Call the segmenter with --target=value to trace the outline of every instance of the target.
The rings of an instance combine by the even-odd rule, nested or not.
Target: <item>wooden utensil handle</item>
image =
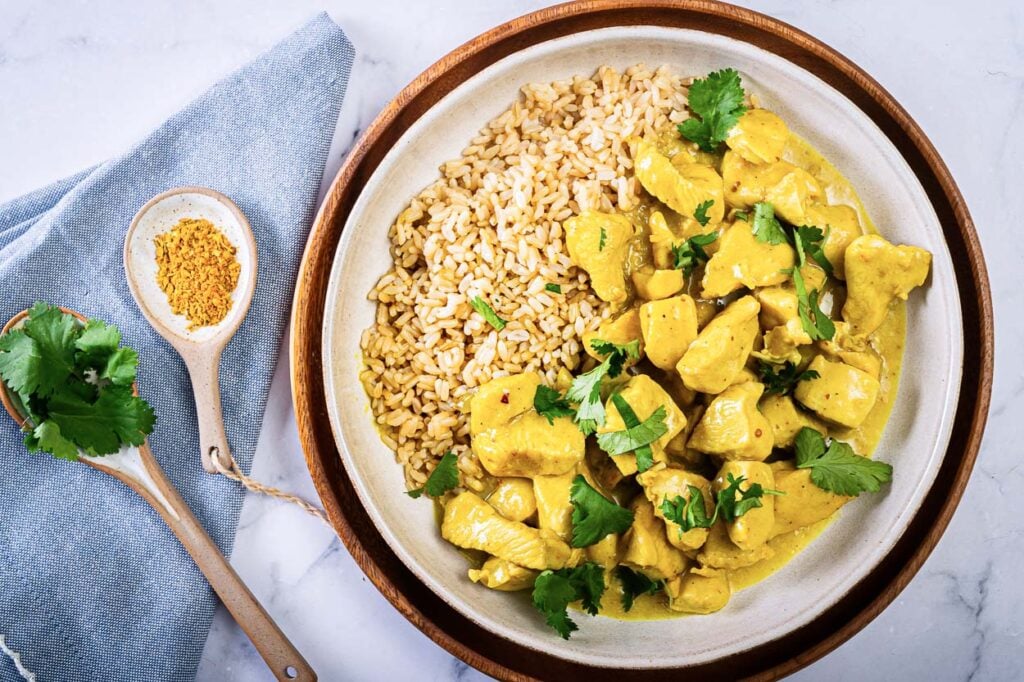
[[[233,569],[159,466],[146,444],[138,448],[144,465],[152,481],[123,480],[143,496],[160,514],[188,552],[228,610],[246,634],[277,679],[286,681],[315,682],[317,675],[300,653],[288,639]]]
[[[202,467],[209,473],[217,473],[211,458],[211,452],[215,447],[220,453],[230,453],[224,426],[219,386],[219,366],[221,351],[217,350],[192,353],[186,351],[181,353],[188,369],[193,388],[198,424]]]

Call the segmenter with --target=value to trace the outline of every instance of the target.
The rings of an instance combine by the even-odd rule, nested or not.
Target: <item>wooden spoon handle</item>
[[[219,384],[219,365],[221,353],[220,349],[192,352],[186,351],[180,352],[187,366],[193,388],[198,424],[202,466],[207,473],[217,473],[210,456],[214,448],[225,454],[230,453],[223,421]]]
[[[156,461],[146,444],[138,448],[142,462],[151,479],[117,476],[134,489],[158,511],[193,559],[223,603],[253,644],[277,679],[313,682],[317,679],[316,673],[268,614],[221,553],[219,549],[195,517],[177,490],[170,482]]]

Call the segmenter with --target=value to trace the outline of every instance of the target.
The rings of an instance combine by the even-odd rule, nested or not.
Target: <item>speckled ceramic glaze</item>
[[[721,658],[771,640],[810,622],[869,572],[894,545],[934,479],[947,442],[959,387],[962,352],[961,314],[950,257],[938,221],[922,187],[903,158],[870,119],[829,85],[784,59],[743,42],[691,30],[625,26],[580,33],[532,47],[500,61],[455,89],[409,129],[366,184],[346,224],[333,266],[327,302],[323,352],[329,414],[345,466],[367,511],[392,549],[422,581],[467,617],[502,636],[557,656],[593,665],[643,668],[684,666]],[[485,589],[467,580],[465,558],[440,538],[430,503],[405,496],[402,470],[375,431],[367,399],[358,380],[361,363],[358,337],[374,320],[374,307],[365,296],[390,265],[387,229],[411,197],[436,178],[440,163],[456,157],[483,124],[510,105],[523,82],[556,80],[593,72],[602,63],[622,69],[639,62],[670,65],[677,73],[697,75],[731,65],[740,71],[745,85],[853,182],[878,229],[890,240],[924,247],[934,254],[932,277],[923,289],[914,292],[908,310],[908,336],[899,396],[875,457],[895,465],[895,479],[885,492],[850,503],[829,530],[780,572],[756,586],[736,594],[725,610],[711,616],[631,623],[579,614],[580,631],[564,642],[545,626],[525,594],[511,595]]]

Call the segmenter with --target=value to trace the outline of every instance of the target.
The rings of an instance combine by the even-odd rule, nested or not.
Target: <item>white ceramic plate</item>
[[[693,30],[623,26],[575,34],[526,49],[492,65],[448,94],[408,130],[364,187],[344,229],[332,269],[326,307],[323,353],[329,415],[344,464],[368,513],[391,548],[422,581],[464,615],[493,632],[538,650],[590,665],[644,668],[685,666],[725,657],[784,635],[812,621],[868,573],[896,543],[934,479],[947,443],[958,391],[963,349],[960,307],[950,257],[937,218],[918,180],[896,149],[868,117],[829,85],[785,59],[741,41]],[[667,64],[680,74],[700,75],[729,65],[740,70],[746,90],[754,93],[853,182],[878,229],[890,240],[924,247],[934,254],[932,277],[922,291],[915,291],[908,309],[908,334],[900,393],[875,457],[895,465],[895,479],[885,492],[850,503],[829,530],[781,571],[758,585],[734,595],[727,608],[715,615],[646,622],[626,622],[579,614],[580,631],[565,642],[546,627],[525,594],[511,595],[482,588],[466,579],[466,559],[441,539],[429,504],[406,497],[400,464],[377,436],[358,376],[361,368],[359,336],[374,320],[374,307],[365,296],[390,266],[387,233],[390,225],[411,198],[437,177],[439,164],[456,157],[481,126],[509,106],[524,82],[564,79],[609,64],[621,70],[640,61],[652,66]]]

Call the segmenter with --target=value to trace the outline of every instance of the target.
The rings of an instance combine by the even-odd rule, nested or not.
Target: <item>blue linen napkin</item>
[[[155,408],[158,420],[150,442],[154,454],[223,552],[231,550],[244,492],[235,482],[203,472],[200,462],[195,410],[186,369],[172,348],[150,329],[130,295],[122,269],[122,242],[133,215],[151,196],[179,185],[214,187],[234,200],[251,221],[259,252],[258,282],[251,311],[222,358],[221,384],[225,422],[232,451],[243,470],[249,470],[287,316],[301,252],[314,214],[318,189],[353,58],[353,48],[341,30],[323,13],[265,54],[210,89],[123,156],[0,206],[0,324],[39,298],[115,323],[140,356],[139,391]],[[215,595],[181,546],[153,510],[125,486],[85,465],[27,453],[13,421],[2,415],[0,422],[0,636],[42,680],[193,680],[215,608]],[[21,680],[12,661],[0,653],[0,680]]]

